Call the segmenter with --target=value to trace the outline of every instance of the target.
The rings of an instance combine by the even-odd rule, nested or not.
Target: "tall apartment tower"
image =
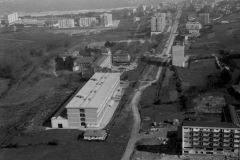
[[[97,22],[96,19],[96,17],[83,17],[85,18],[80,18],[79,21],[79,25],[80,27],[84,27],[95,26]]]
[[[154,32],[158,34],[159,33],[163,32],[166,25],[166,14],[164,13],[158,13],[157,15],[152,17],[151,22],[151,31],[153,35]]]
[[[200,13],[199,16],[199,20],[202,25],[210,24],[209,23],[209,13]]]
[[[17,21],[18,21],[18,15],[15,11],[15,13],[7,14],[4,15],[4,18],[5,24],[11,24]]]
[[[100,25],[106,27],[112,26],[113,24],[112,18],[112,14],[104,13],[102,15],[101,13],[99,17],[100,19]]]

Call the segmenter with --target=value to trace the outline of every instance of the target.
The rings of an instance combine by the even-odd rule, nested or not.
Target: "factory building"
[[[240,131],[239,118],[236,112],[235,107],[230,105],[223,106],[222,117],[222,122],[206,122],[188,121],[184,121],[181,128],[182,132],[182,154],[206,154],[229,155],[239,155],[240,139]]]
[[[96,26],[97,22],[96,17],[83,17],[85,18],[80,18],[79,21],[79,26],[82,27],[88,27],[92,26],[92,27]]]
[[[4,20],[5,24],[11,24],[17,21],[18,21],[18,15],[15,11],[15,13],[7,14],[4,15]]]
[[[74,19],[61,19],[63,20],[58,20],[59,28],[69,28],[74,27]]]
[[[99,17],[100,21],[100,26],[109,27],[109,26],[113,26],[112,15],[113,14],[104,13],[102,15],[101,13]]]
[[[112,106],[121,93],[120,80],[120,73],[95,73],[87,83],[75,94],[71,98],[61,110],[51,118],[52,128],[72,128],[95,127],[100,127],[100,124],[103,119],[108,108]]]
[[[166,14],[164,13],[158,13],[157,15],[152,17],[151,20],[151,34],[158,34],[163,32],[165,28],[166,24]]]

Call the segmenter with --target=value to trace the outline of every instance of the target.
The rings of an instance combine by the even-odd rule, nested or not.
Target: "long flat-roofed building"
[[[165,28],[166,24],[166,13],[158,13],[158,14],[152,17],[151,20],[151,34],[158,34],[163,32]]]
[[[183,44],[181,45],[176,45],[172,47],[172,65],[180,67],[185,67],[185,63],[186,59],[184,55],[184,46]]]
[[[84,86],[80,91],[79,90],[66,105],[67,114],[66,118],[62,117],[56,116],[52,118],[52,128],[71,128],[94,127],[98,127],[104,117],[107,110],[110,107],[114,104],[114,97],[121,93],[120,82],[120,73],[95,73],[91,78]]]

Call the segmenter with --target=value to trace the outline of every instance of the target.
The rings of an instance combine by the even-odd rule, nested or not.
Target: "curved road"
[[[138,90],[136,91],[135,92],[132,100],[130,104],[133,112],[134,122],[130,138],[127,145],[126,149],[123,156],[122,156],[121,160],[129,160],[134,149],[135,145],[139,138],[140,123],[141,123],[140,115],[138,109],[138,104],[140,100],[141,96],[142,93],[145,88],[151,85],[152,82],[149,82],[147,85],[143,86],[143,82],[140,82],[140,85]],[[163,53],[165,52],[169,52],[165,54],[169,54],[170,52],[171,47],[175,38],[176,37],[172,34],[176,32],[178,26],[179,20],[178,22],[180,15],[181,17],[182,10],[182,6],[181,6],[176,17],[174,24],[172,28],[171,33],[167,42],[167,50],[164,50]],[[157,81],[159,79],[161,71],[162,71],[162,67],[159,67],[159,70],[155,81]],[[144,77],[143,80],[145,80],[147,75],[149,74],[152,69],[152,67],[150,67],[147,73]]]

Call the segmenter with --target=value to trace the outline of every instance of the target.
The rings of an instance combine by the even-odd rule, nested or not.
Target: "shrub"
[[[59,140],[55,139],[52,140],[52,141],[47,144],[50,145],[58,145],[59,144]]]

